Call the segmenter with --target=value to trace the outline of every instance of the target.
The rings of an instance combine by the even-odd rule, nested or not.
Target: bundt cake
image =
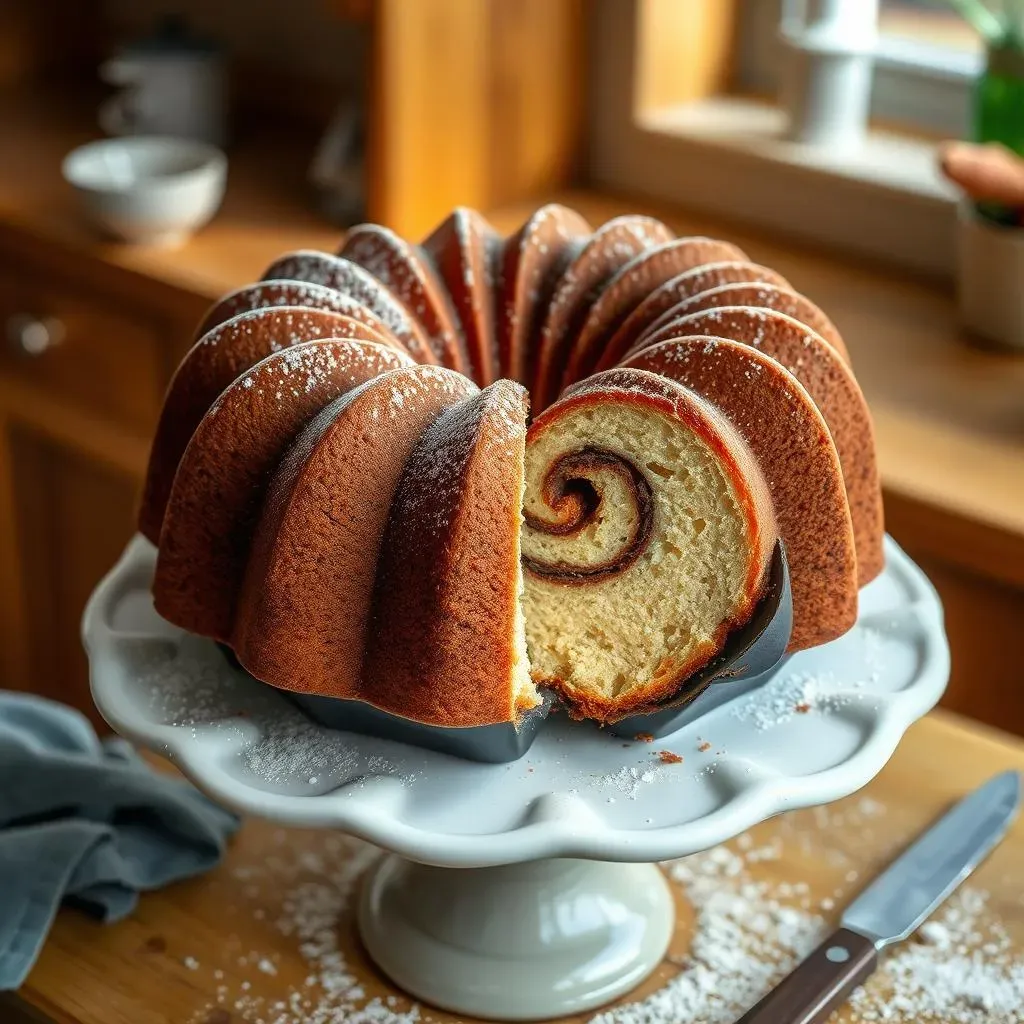
[[[826,643],[848,631],[857,616],[857,591],[882,569],[882,509],[871,422],[840,334],[824,313],[775,272],[752,262],[734,245],[707,238],[679,238],[649,216],[621,216],[594,230],[573,210],[550,204],[505,240],[476,212],[458,208],[418,246],[375,224],[351,228],[337,254],[288,252],[266,269],[263,280],[231,293],[209,311],[169,388],[153,445],[139,516],[140,530],[159,548],[153,586],[155,607],[168,621],[229,646],[245,670],[269,684],[317,698],[359,702],[406,721],[457,729],[522,722],[531,709],[555,699],[574,717],[616,722],[692,699],[778,590],[778,550],[784,551],[792,600],[791,652]]]

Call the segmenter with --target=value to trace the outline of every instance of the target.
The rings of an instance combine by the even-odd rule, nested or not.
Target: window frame
[[[882,35],[875,54],[871,115],[876,122],[898,126],[905,131],[945,137],[965,137],[969,131],[973,81],[982,68],[981,54],[963,53],[915,43],[911,40]],[[735,76],[736,91],[775,97],[779,87],[779,71],[783,55],[776,38],[785,0],[738,0]]]
[[[737,70],[745,58],[743,36],[736,26],[750,0],[594,0],[591,27],[588,170],[592,183],[614,190],[646,195],[844,252],[865,256],[941,279],[953,278],[958,197],[934,167],[934,140],[874,130],[861,154],[835,154],[785,141],[783,113],[767,101],[721,94],[722,81],[737,79]],[[641,52],[650,39],[664,36],[650,20],[671,5],[675,17],[687,16],[698,29],[714,25],[711,40],[689,30],[670,51],[671,59],[689,72],[676,94],[664,84],[665,75],[652,74]],[[722,45],[721,10],[731,9],[733,31],[727,47]],[[968,90],[966,75],[945,75],[949,87]],[[644,83],[656,78],[661,85],[656,95]],[[703,80],[695,81],[693,67],[703,68]],[[754,0],[764,10],[777,4]]]

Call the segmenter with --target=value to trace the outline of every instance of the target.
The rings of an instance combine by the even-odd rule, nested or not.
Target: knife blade
[[[1021,775],[1013,770],[996,776],[959,802],[922,835],[858,896],[843,914],[839,927],[784,980],[741,1018],[738,1024],[820,1024],[875,970],[881,949],[908,937],[936,910],[1001,840],[1016,816],[1021,802]]]

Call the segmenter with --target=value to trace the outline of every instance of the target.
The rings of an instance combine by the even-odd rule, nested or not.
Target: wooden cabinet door
[[[4,678],[0,685],[29,690],[72,704],[100,723],[89,694],[88,665],[79,635],[82,610],[95,584],[110,568],[134,530],[135,505],[138,482],[135,476],[90,456],[84,450],[61,441],[27,421],[8,417],[0,420],[0,620],[0,641]]]

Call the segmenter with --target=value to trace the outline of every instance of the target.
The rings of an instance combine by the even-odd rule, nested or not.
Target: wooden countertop
[[[939,286],[830,256],[696,216],[647,203],[584,191],[553,197],[578,208],[595,223],[626,210],[646,210],[664,218],[679,233],[721,235],[739,243],[755,259],[777,268],[832,315],[847,341],[858,377],[873,409],[889,518],[906,536],[912,533],[936,555],[1017,587],[1024,587],[1024,357],[982,351],[966,345],[957,328],[953,296]],[[5,158],[0,164],[0,229],[92,258],[179,291],[211,299],[257,275],[277,254],[296,247],[333,249],[341,233],[311,211],[304,176],[313,141],[274,131],[232,153],[227,197],[222,211],[211,225],[178,251],[135,248],[98,241],[80,218],[72,195],[59,176],[60,159],[75,145],[94,136],[92,101],[55,103],[19,97],[0,103]],[[490,212],[494,222],[505,231],[518,224],[529,206]]]
[[[120,925],[104,927],[73,911],[62,911],[38,964],[19,993],[0,1003],[14,1019],[62,1024],[238,1024],[277,1020],[273,1005],[295,997],[315,1005],[322,999],[318,986],[306,984],[311,968],[299,951],[301,937],[283,935],[275,923],[289,914],[282,904],[303,880],[322,906],[343,870],[347,847],[332,833],[281,829],[255,820],[246,823],[223,865],[205,877],[144,896],[136,913]],[[1024,742],[937,711],[912,728],[883,772],[861,792],[828,807],[794,812],[765,823],[729,845],[734,852],[752,848],[770,852],[749,860],[752,880],[798,894],[808,885],[803,901],[833,924],[845,903],[916,834],[954,801],[994,774],[1012,767],[1024,771]],[[982,925],[996,923],[1007,931],[1015,960],[1024,963],[1024,820],[1019,820],[999,848],[966,884],[989,895]],[[369,998],[392,994],[358,946],[350,911],[345,909],[336,928],[337,948]],[[678,970],[694,932],[694,914],[678,887],[678,930],[665,963],[637,994],[645,995],[665,984]],[[886,983],[883,971],[869,983],[869,997],[877,1003]],[[452,1022],[449,1015],[425,1009],[425,1021]],[[848,1024],[865,1019],[848,1010],[838,1018]],[[410,1005],[399,997],[397,1009]]]

